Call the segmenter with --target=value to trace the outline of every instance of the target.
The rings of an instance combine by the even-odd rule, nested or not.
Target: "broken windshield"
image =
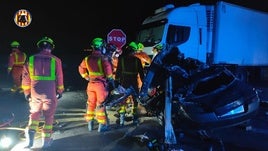
[[[164,24],[149,24],[145,26],[143,26],[143,27],[140,31],[137,38],[138,41],[143,43],[145,47],[146,46],[153,46],[158,43],[161,42],[163,36],[164,28]]]

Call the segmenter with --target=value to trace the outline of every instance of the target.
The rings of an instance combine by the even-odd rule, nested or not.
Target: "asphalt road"
[[[93,132],[89,132],[87,129],[87,124],[82,117],[85,112],[86,102],[86,95],[84,90],[73,90],[68,88],[60,100],[55,117],[54,132],[53,136],[54,141],[49,151],[131,151],[148,151],[149,149],[140,140],[132,136],[134,136],[146,133],[157,137],[162,135],[163,131],[158,125],[155,118],[153,117],[142,116],[140,126],[132,125],[132,122],[127,122],[125,127],[118,127],[116,123],[115,111],[111,110],[108,111],[110,122],[110,128],[107,132],[99,133],[97,131],[97,124]],[[178,136],[179,148],[186,151],[197,151],[210,150],[212,145],[215,150],[238,151],[268,151],[268,115],[266,114],[268,109],[268,88],[263,85],[263,82],[262,85],[255,86],[262,90],[261,97],[262,103],[258,114],[251,121],[249,127],[236,127],[218,130],[212,134],[216,139],[218,141],[204,140],[188,134],[183,134]],[[27,123],[28,117],[28,104],[25,100],[23,94],[16,94],[9,92],[9,85],[1,86],[0,95],[0,135],[7,134],[12,134],[14,141],[11,148],[6,150],[17,151],[23,151],[24,141],[23,131]],[[33,151],[39,151],[41,146],[40,134],[37,134]],[[141,107],[141,114],[145,112]]]

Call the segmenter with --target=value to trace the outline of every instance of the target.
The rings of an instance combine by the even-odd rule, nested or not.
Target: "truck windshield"
[[[153,46],[158,43],[161,42],[163,36],[164,30],[164,24],[162,23],[163,24],[156,23],[153,23],[149,24],[145,25],[147,26],[142,26],[141,30],[139,32],[137,37],[137,41],[141,42],[145,45],[144,46],[148,47],[149,46]]]

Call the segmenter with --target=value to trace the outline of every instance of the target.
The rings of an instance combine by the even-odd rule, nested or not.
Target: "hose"
[[[15,117],[14,113],[11,113],[12,117],[7,121],[1,124],[0,123],[0,128],[4,127],[8,125],[11,125],[11,122],[13,122],[15,118]]]
[[[14,121],[15,117],[13,113],[12,114],[12,118],[8,120],[8,121],[1,124],[0,127],[0,131],[3,130],[13,130],[22,131],[19,134],[21,140],[25,140],[25,135],[24,137],[25,129],[26,128],[14,127],[10,127],[12,121]],[[44,121],[40,121],[38,129],[36,133],[37,134],[35,138],[41,138],[42,129],[42,125],[44,125]],[[54,126],[59,124],[59,123],[56,119],[53,124]]]

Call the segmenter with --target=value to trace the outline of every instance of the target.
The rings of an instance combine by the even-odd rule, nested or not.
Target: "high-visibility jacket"
[[[118,60],[118,64],[116,72],[115,79],[119,81],[121,85],[125,88],[129,88],[131,86],[134,88],[137,94],[139,93],[139,78],[142,80],[144,77],[144,71],[142,65],[141,60],[135,56],[131,53],[127,54],[123,54],[119,56]],[[137,110],[138,104],[136,96],[132,95],[132,96],[128,98],[125,102],[126,103],[129,98],[133,104],[132,109],[133,118],[134,120],[137,116]],[[123,113],[123,115],[126,111],[126,104],[122,104],[120,107],[119,113]]]
[[[107,83],[107,79],[112,78],[113,78],[113,70],[112,65],[108,57],[104,55],[102,55],[100,51],[93,51],[92,54],[91,54],[83,59],[78,68],[78,70],[81,76],[82,77],[88,80],[89,80],[87,88],[87,111],[85,115],[85,119],[86,121],[90,121],[94,119],[95,118],[99,123],[104,124],[107,122],[105,107],[97,107],[99,106],[105,101],[108,95]]]
[[[140,59],[136,57],[132,54],[129,54],[125,55],[120,55],[118,59],[118,63],[116,72],[115,79],[118,80],[123,87],[127,88],[131,86],[138,92],[138,80],[139,76],[142,80],[144,77],[144,72],[141,61]]]
[[[22,86],[25,95],[31,95],[31,101],[29,101],[30,111],[29,119],[28,128],[32,130],[38,130],[38,126],[40,121],[41,114],[45,117],[45,122],[42,133],[42,138],[46,139],[51,137],[54,119],[54,115],[56,110],[57,104],[57,100],[56,93],[63,93],[64,89],[63,76],[62,64],[61,60],[57,57],[51,54],[50,51],[43,50],[37,54],[30,56],[28,60],[27,64],[24,65],[22,79]]]
[[[134,53],[134,56],[138,57],[141,61],[142,62],[142,66],[145,67],[146,63],[148,65],[150,65],[152,61],[151,57],[144,52],[138,52]]]
[[[27,57],[26,53],[23,52],[18,49],[16,49],[11,53],[10,54],[8,64],[8,72],[10,72],[14,66],[22,67],[23,66],[25,62]]]
[[[24,73],[22,79],[22,87],[24,91],[25,95],[30,94],[32,95],[32,97],[36,94],[45,97],[55,97],[50,99],[55,99],[56,95],[56,93],[62,93],[64,90],[63,73],[61,60],[57,57],[46,51],[41,51],[39,53],[29,57],[29,59],[28,63],[24,66]]]
[[[96,80],[96,79],[105,81],[108,78],[112,78],[113,74],[113,69],[108,57],[103,55],[102,55],[100,51],[93,51],[92,54],[84,58],[79,66],[78,70],[81,77],[87,79]]]

